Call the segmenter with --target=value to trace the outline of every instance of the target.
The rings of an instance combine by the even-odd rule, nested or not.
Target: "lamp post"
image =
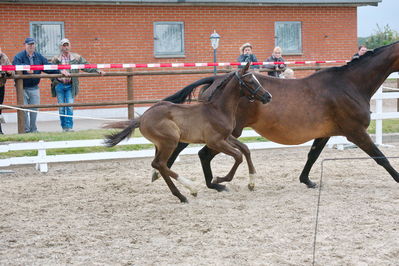
[[[216,51],[219,45],[220,36],[217,32],[216,34],[216,30],[213,30],[215,31],[211,34],[210,38],[211,42],[211,45],[214,51],[214,63],[218,62],[216,60]],[[214,66],[214,75],[216,75],[216,66]]]

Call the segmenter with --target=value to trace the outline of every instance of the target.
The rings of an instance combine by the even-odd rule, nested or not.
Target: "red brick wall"
[[[136,63],[189,62],[213,62],[213,53],[209,38],[214,29],[222,36],[217,54],[219,62],[234,62],[239,54],[239,47],[246,42],[252,43],[254,52],[260,61],[264,61],[270,55],[274,45],[274,21],[302,21],[303,56],[285,56],[285,60],[323,60],[348,59],[357,50],[357,29],[356,7],[279,7],[275,6],[265,7],[170,6],[94,5],[36,5],[0,4],[2,15],[0,19],[1,45],[4,52],[12,59],[15,54],[23,49],[23,40],[29,36],[29,21],[63,21],[65,26],[65,36],[70,39],[73,51],[82,55],[91,63]],[[157,21],[183,21],[185,29],[185,58],[172,58],[158,59],[153,56],[153,23]],[[126,77],[101,77],[99,78],[81,78],[81,90],[75,102],[93,102],[126,100]],[[159,99],[206,75],[189,75],[185,76],[144,76],[134,77],[135,99]],[[41,103],[55,103],[56,99],[50,97],[49,81],[41,80]],[[16,104],[16,98],[12,80],[8,81],[5,104]],[[308,73],[297,73],[300,77]],[[135,69],[140,72],[146,69]]]

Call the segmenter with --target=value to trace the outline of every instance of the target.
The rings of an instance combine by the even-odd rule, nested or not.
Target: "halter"
[[[243,87],[249,91],[251,95],[249,96],[247,96],[250,102],[254,102],[255,100],[255,96],[260,89],[263,88],[259,81],[256,78],[253,74],[254,73],[247,73],[243,75],[240,77],[238,74],[238,72],[235,72],[235,77],[238,79],[240,87],[240,91],[243,95]],[[242,79],[244,77],[249,75],[252,75],[253,78],[256,82],[258,86],[255,90],[254,90],[245,83]]]

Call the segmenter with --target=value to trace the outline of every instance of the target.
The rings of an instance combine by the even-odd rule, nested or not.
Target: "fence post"
[[[44,172],[48,172],[48,167],[46,158],[47,154],[46,153],[46,149],[44,145],[46,143],[42,140],[40,140],[39,143],[40,143],[42,147],[38,149],[38,156],[39,161],[36,165],[36,170],[38,170],[43,173]]]
[[[24,103],[24,94],[23,83],[23,79],[16,79],[15,81],[16,85],[17,103],[19,105],[23,105]],[[24,111],[18,110],[17,113],[18,129],[18,134],[25,133],[25,116]],[[17,74],[21,74],[22,76],[22,72],[17,72]]]
[[[133,82],[133,75],[128,75],[127,78],[127,96],[128,100],[134,100]],[[134,117],[134,104],[128,104],[128,117],[129,119],[133,119]],[[132,71],[133,73],[133,68],[127,68],[127,72],[131,73]]]

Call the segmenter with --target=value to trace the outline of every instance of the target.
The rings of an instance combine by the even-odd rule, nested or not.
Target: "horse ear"
[[[241,75],[245,74],[248,70],[250,66],[251,62],[247,62],[247,63],[244,67],[243,69],[242,67]]]

